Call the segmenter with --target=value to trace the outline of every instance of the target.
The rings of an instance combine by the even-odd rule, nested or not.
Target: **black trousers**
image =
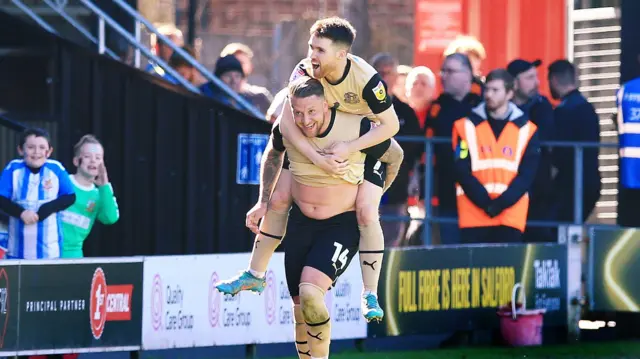
[[[506,226],[492,226],[490,227],[461,228],[460,231],[461,242],[465,244],[496,243],[522,243],[523,235],[520,230]]]

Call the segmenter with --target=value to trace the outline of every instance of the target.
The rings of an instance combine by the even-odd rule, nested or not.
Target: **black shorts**
[[[311,219],[305,216],[294,202],[290,211],[284,244],[285,257],[284,261],[287,283],[291,296],[298,296],[302,271],[305,266],[315,268],[330,277],[334,283],[339,276],[345,271],[358,250],[360,235],[355,211],[346,212],[324,220]]]
[[[381,162],[377,159],[371,156],[367,155],[365,159],[364,178],[367,181],[381,188],[385,187],[384,186],[384,180],[386,176],[386,163]]]
[[[364,179],[365,180],[381,188],[385,187],[384,186],[384,180],[386,176],[386,163],[380,162],[375,158],[371,156],[366,156],[365,160]],[[288,157],[285,152],[282,168],[288,170],[289,168],[289,161]]]

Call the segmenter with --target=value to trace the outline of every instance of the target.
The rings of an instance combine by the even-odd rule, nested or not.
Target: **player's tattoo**
[[[273,135],[272,135],[263,153],[261,164],[260,196],[259,201],[264,204],[268,203],[278,177],[281,170],[284,159],[284,152],[277,151],[272,145]]]
[[[391,143],[389,147],[385,153],[378,159],[382,162],[387,163],[385,183],[383,191],[386,191],[391,185],[397,176],[404,157],[404,153],[402,149],[395,139],[391,138]]]

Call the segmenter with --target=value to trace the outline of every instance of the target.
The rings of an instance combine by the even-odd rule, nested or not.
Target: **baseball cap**
[[[214,73],[218,78],[222,75],[227,72],[234,71],[240,72],[244,78],[245,74],[243,72],[241,63],[237,59],[234,55],[228,55],[227,56],[221,57],[217,61],[215,67]]]
[[[529,70],[529,69],[540,66],[543,62],[539,59],[537,59],[532,62],[527,61],[522,59],[516,59],[509,63],[507,67],[507,70],[515,79],[519,74]]]

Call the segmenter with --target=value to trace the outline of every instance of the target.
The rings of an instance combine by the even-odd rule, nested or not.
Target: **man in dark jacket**
[[[426,131],[433,133],[433,137],[450,139],[453,131],[453,125],[455,121],[470,114],[473,107],[479,104],[482,98],[478,95],[472,92],[473,74],[471,63],[466,54],[454,53],[445,58],[441,70],[441,79],[443,87],[443,93],[432,103],[425,123]],[[454,154],[450,143],[438,143],[433,146],[435,155],[434,178],[434,193],[438,199],[437,216],[442,217],[456,219],[458,214],[456,202],[454,163]],[[457,223],[444,223],[439,226],[440,230],[440,239],[442,244],[460,244],[460,232]]]
[[[586,142],[600,142],[599,118],[594,108],[580,92],[578,88],[576,70],[573,64],[566,60],[557,60],[549,66],[548,77],[550,87],[553,98],[562,100],[554,112],[555,132],[557,141]],[[574,148],[564,148],[554,148],[552,153],[554,166],[557,170],[552,187],[554,203],[552,213],[558,221],[573,222],[575,217],[574,198],[575,177]],[[582,194],[583,198],[581,221],[585,221],[594,209],[600,195],[601,183],[601,177],[598,166],[598,148],[584,148],[582,165],[583,169]]]
[[[538,128],[538,136],[541,141],[552,141],[554,132],[553,127],[553,108],[549,100],[538,92],[539,82],[537,68],[541,63],[540,59],[532,62],[520,59],[516,59],[507,65],[507,70],[514,78],[514,96],[512,100]],[[540,161],[534,182],[530,191],[530,204],[528,220],[540,221],[549,220],[549,211],[551,207],[552,164],[551,149],[547,147],[541,147]],[[527,226],[524,240],[528,242],[541,242],[554,241],[550,228]]]

